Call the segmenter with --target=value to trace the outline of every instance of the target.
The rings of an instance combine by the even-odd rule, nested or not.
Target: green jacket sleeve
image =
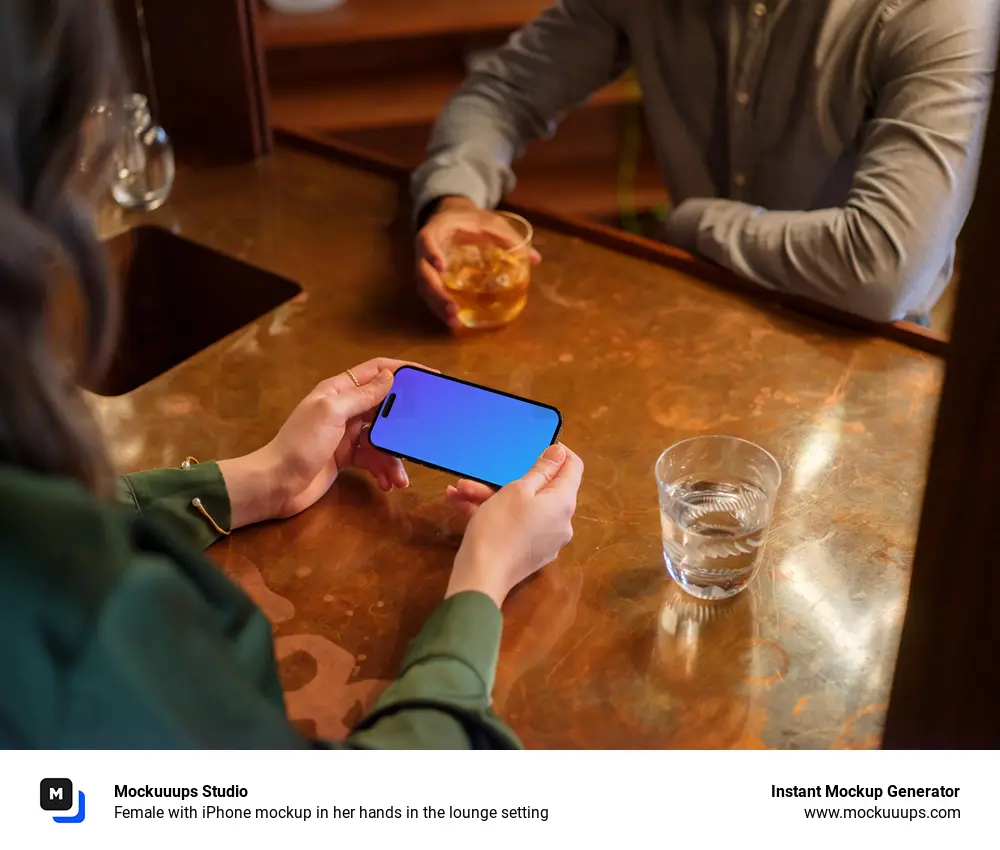
[[[421,748],[436,749],[518,749],[522,746],[513,733],[491,711],[491,696],[502,628],[502,615],[493,601],[479,592],[466,592],[447,599],[436,609],[406,653],[397,680],[384,692],[371,713],[354,729],[347,742],[349,746],[386,749]]]
[[[492,600],[478,593],[461,593],[438,606],[404,656],[399,676],[345,742],[321,742],[300,735],[287,716],[274,650],[271,624],[248,596],[209,561],[170,532],[169,525],[187,530],[187,536],[208,543],[213,537],[186,508],[196,496],[227,521],[224,484],[214,464],[189,469],[156,471],[127,477],[120,482],[127,507],[100,502],[74,482],[53,482],[26,472],[0,478],[0,640],[10,658],[0,690],[0,746],[52,749],[273,748],[518,748],[518,740],[491,712],[490,697],[501,634],[501,614]]]
[[[434,749],[514,749],[522,746],[515,736],[491,711],[491,695],[502,630],[502,615],[493,601],[481,593],[459,593],[439,605],[407,650],[397,678],[345,742],[314,742],[321,748]],[[143,516],[153,518],[188,541],[204,549],[221,536],[191,502],[197,497],[218,525],[229,528],[230,508],[225,482],[217,464],[205,463],[183,469],[161,469],[124,476],[119,483],[122,500]],[[230,688],[209,687],[202,681],[197,688],[207,704],[215,702],[217,711],[227,713],[232,702]],[[240,651],[244,662],[254,666],[253,657],[271,658],[270,641],[253,649],[244,645]],[[208,729],[200,731],[197,740],[211,740],[220,726],[207,717]],[[205,656],[217,637],[201,630]],[[215,571],[195,568],[193,572],[203,585]],[[273,740],[273,729],[261,730],[260,745]],[[199,661],[191,656],[188,669],[199,667]],[[187,632],[192,640],[200,631],[189,627]]]
[[[133,506],[140,515],[151,517],[192,545],[204,550],[222,536],[212,524],[193,504],[197,498],[216,524],[227,531],[231,528],[231,506],[224,478],[217,462],[196,464],[188,468],[160,469],[135,473],[121,477],[118,482],[118,494],[121,502]]]

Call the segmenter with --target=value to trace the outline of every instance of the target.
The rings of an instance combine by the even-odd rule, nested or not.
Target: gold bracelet
[[[200,498],[196,497],[192,499],[191,505],[203,515],[215,530],[218,533],[225,536],[229,536],[230,532],[225,530],[219,526],[217,522],[213,519],[204,506]]]
[[[200,498],[196,497],[191,500],[191,505],[202,514],[204,518],[208,521],[217,533],[224,536],[229,536],[230,532],[221,527],[208,512]],[[181,469],[189,469],[199,464],[198,460],[188,455],[181,465]]]

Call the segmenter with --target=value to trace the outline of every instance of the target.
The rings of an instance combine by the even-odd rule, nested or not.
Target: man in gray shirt
[[[436,123],[427,161],[414,173],[412,187],[422,229],[418,241],[418,276],[426,302],[449,324],[456,325],[454,306],[441,282],[441,245],[453,231],[490,227],[487,214],[515,184],[511,165],[526,143],[553,133],[561,115],[634,66],[662,173],[674,206],[667,222],[667,239],[676,246],[708,258],[767,288],[802,295],[882,323],[929,311],[951,278],[957,237],[971,205],[995,64],[998,0],[562,0],[514,35],[505,47],[477,62]]]

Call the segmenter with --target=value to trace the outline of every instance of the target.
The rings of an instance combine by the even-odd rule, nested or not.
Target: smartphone
[[[502,487],[526,474],[549,445],[557,441],[562,425],[562,416],[555,407],[411,366],[403,366],[396,371],[392,389],[376,413],[368,437],[375,448],[406,460],[496,487]]]

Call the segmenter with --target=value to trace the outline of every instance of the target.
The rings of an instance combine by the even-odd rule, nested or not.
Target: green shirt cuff
[[[489,697],[493,688],[502,632],[502,614],[493,601],[486,594],[471,591],[460,593],[447,599],[437,607],[405,654],[400,671],[402,677],[411,668],[431,658],[450,658],[463,663],[477,674],[482,681],[485,695]]]
[[[440,604],[405,654],[399,678],[386,689],[369,715],[356,726],[349,740],[352,745],[379,748],[521,748],[518,739],[491,711],[490,703],[502,627],[502,615],[491,599],[477,592],[464,592]]]
[[[186,469],[162,469],[140,472],[124,476],[119,481],[119,493],[121,501],[134,507],[140,514],[156,519],[193,545],[205,549],[222,536],[192,502],[197,498],[214,522],[227,532],[231,527],[231,506],[224,478],[217,463],[209,462],[194,465]]]

